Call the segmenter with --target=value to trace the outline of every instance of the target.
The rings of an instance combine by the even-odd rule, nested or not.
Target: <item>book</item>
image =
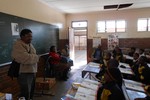
[[[87,88],[83,87],[79,87],[77,91],[78,92],[80,92],[86,95],[96,96],[97,92],[97,91]]]
[[[89,95],[79,92],[77,92],[74,98],[78,100],[96,100],[96,96],[93,96]]]
[[[124,80],[125,86],[128,90],[129,89],[141,92],[145,92],[144,87],[142,86],[145,86],[141,83],[129,80]]]
[[[92,62],[90,62],[89,61],[88,66],[93,67],[99,68],[100,64]]]
[[[126,67],[126,68],[130,68],[129,64],[123,63],[120,62],[119,65],[120,67],[122,65]]]
[[[97,85],[101,84],[100,83],[100,82],[93,80],[87,79],[83,79],[83,82],[86,82],[91,83]]]
[[[97,91],[99,86],[88,82],[82,82],[81,85],[83,87],[93,90]]]

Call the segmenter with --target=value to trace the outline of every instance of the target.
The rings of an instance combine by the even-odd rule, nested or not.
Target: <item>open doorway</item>
[[[77,69],[81,66],[87,64],[87,21],[77,21],[79,22],[75,21],[77,22],[72,22],[72,27],[74,31],[74,59],[75,63],[73,64],[75,64],[74,68]]]

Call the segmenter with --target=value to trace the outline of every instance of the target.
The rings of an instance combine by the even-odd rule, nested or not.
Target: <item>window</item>
[[[98,33],[110,33],[121,32],[125,32],[126,30],[126,24],[125,20],[116,20],[118,21],[113,20],[109,21],[111,20],[107,21],[109,20],[105,21],[98,21],[97,24],[97,29]]]
[[[119,20],[121,21],[116,21],[116,32],[125,32],[126,24],[124,20]]]
[[[87,22],[85,21],[81,21],[83,22],[72,22],[72,26],[73,28],[80,27],[87,27]]]
[[[115,21],[106,21],[106,32],[111,33],[109,32],[113,32],[114,34],[115,30]]]
[[[100,21],[97,23],[98,31],[99,32],[105,32],[105,28],[106,24],[105,26],[105,21]]]
[[[144,18],[145,19],[139,19],[137,24],[138,30],[139,31],[147,31],[147,27],[148,23],[147,24],[148,20],[147,22],[148,19]]]

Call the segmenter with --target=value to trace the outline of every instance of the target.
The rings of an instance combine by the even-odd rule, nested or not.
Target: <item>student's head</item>
[[[50,48],[50,52],[56,52],[56,47],[55,46],[51,46]]]
[[[141,56],[138,61],[139,64],[144,64],[147,60],[148,59],[144,56]]]
[[[143,54],[144,53],[144,49],[139,49],[139,54]]]
[[[116,59],[112,59],[108,61],[108,68],[118,68],[119,64],[119,63]]]
[[[67,43],[65,46],[66,49],[69,49],[69,47]]]
[[[136,49],[135,47],[131,47],[131,52],[133,52],[134,53]]]
[[[104,59],[106,60],[110,60],[111,58],[111,53],[109,52],[105,52],[104,55]]]
[[[101,49],[101,44],[100,45],[99,43],[98,48]]]
[[[28,29],[23,29],[20,33],[20,37],[23,42],[27,44],[31,43],[32,39],[32,31]]]
[[[122,76],[120,70],[117,68],[107,68],[105,74],[104,73],[104,78],[106,83],[114,81],[115,82],[118,84],[118,82],[121,86],[122,82]]]
[[[133,55],[133,59],[136,60],[139,58],[139,54],[138,53],[134,53]]]

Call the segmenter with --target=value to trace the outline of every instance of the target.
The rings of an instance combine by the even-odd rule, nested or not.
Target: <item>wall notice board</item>
[[[6,63],[11,62],[11,56],[12,46],[15,41],[19,38],[20,38],[18,34],[19,34],[22,29],[26,28],[31,29],[31,30],[33,34],[33,38],[32,43],[37,51],[37,54],[41,55],[42,54],[48,53],[49,51],[50,46],[55,45],[56,47],[58,46],[59,34],[59,30],[56,26],[49,24],[47,24],[31,20],[30,20],[23,18],[15,16],[2,13],[0,13],[0,66],[4,65],[2,64],[8,64]]]

